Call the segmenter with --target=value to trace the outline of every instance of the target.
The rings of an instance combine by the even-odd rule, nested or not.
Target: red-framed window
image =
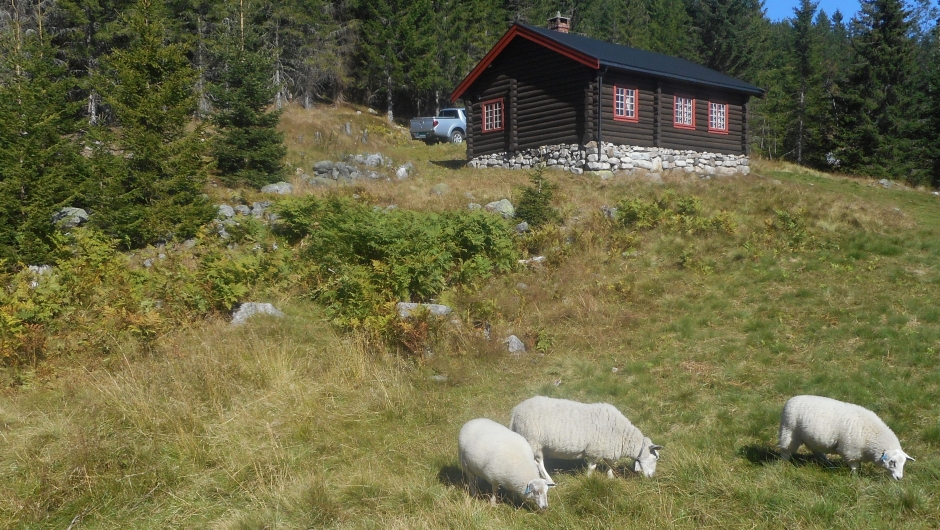
[[[674,127],[685,129],[695,129],[695,99],[681,96],[674,96]]]
[[[638,97],[639,93],[636,88],[625,87],[621,87],[614,85],[614,119],[618,121],[638,122]]]
[[[500,98],[482,102],[483,127],[481,132],[485,133],[504,130],[504,98]]]
[[[708,132],[713,133],[724,134],[728,134],[728,104],[724,103],[709,102],[709,113]]]

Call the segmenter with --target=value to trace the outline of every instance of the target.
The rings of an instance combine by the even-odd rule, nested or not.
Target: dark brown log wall
[[[601,111],[603,116],[602,133],[602,141],[616,144],[654,147],[655,95],[656,83],[654,79],[615,72],[607,72],[603,79]],[[638,122],[619,121],[614,119],[614,86],[637,89],[639,93],[639,101],[637,106]]]
[[[467,106],[472,106],[468,126],[468,157],[501,152],[514,152],[549,144],[572,143],[583,143],[585,135],[591,127],[585,115],[584,89],[592,74],[589,69],[574,61],[524,39],[515,39],[467,91]],[[505,130],[482,134],[482,102],[501,97],[505,99]]]
[[[661,139],[659,147],[674,149],[704,151],[731,154],[745,154],[746,148],[741,139],[746,135],[744,113],[746,96],[700,87],[663,82],[661,102]],[[674,127],[674,97],[676,96],[695,98],[695,130]],[[708,132],[708,107],[710,102],[728,103],[728,134]]]

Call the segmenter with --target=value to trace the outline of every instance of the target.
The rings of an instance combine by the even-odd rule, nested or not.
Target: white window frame
[[[615,86],[614,87],[614,101],[613,114],[616,121],[638,122],[638,100],[639,92],[636,88],[630,87]]]
[[[695,115],[696,99],[677,95],[674,98],[674,127],[685,129],[695,129]]]
[[[481,103],[482,125],[482,132],[485,133],[500,131],[504,129],[505,110],[504,98],[498,98],[486,101]]]
[[[713,102],[709,101],[709,122],[708,133],[727,134],[729,130],[728,123],[728,103],[723,103]]]

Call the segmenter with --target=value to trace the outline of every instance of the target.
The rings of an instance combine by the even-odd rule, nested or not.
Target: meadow
[[[752,160],[752,174],[727,179],[665,174],[661,182],[619,175],[609,179],[546,170],[562,220],[517,238],[520,256],[546,256],[542,265],[525,265],[467,287],[444,290],[437,301],[453,306],[462,323],[435,323],[424,336],[419,353],[336,325],[300,284],[255,290],[286,313],[284,318],[259,317],[232,328],[224,312],[180,323],[156,335],[145,350],[116,340],[104,354],[61,355],[33,368],[20,366],[0,398],[0,525],[6,528],[398,528],[935,528],[940,526],[940,457],[940,304],[940,198],[926,190],[886,188],[871,180],[826,174],[779,162]],[[442,213],[503,198],[518,198],[532,172],[463,168],[464,146],[423,145],[360,108],[291,109],[283,118],[296,195],[355,194],[374,206]],[[457,433],[465,421],[482,416],[507,424],[514,404],[538,394],[618,406],[651,440],[664,446],[655,478],[641,478],[623,461],[612,480],[600,472],[588,477],[583,466],[558,463],[548,511],[540,512],[507,500],[492,509],[484,497],[471,498],[457,464]],[[779,461],[776,441],[780,410],[788,397],[803,393],[824,395],[872,408],[895,432],[912,461],[900,482],[868,463],[854,476],[837,456],[833,468],[803,452],[792,464]],[[415,168],[406,180],[360,181],[346,190],[305,186],[298,175],[320,160],[376,151]],[[499,342],[512,333],[523,339],[529,351],[517,359]],[[218,189],[216,201],[260,198],[260,193]],[[604,215],[602,206],[618,207],[616,220]],[[490,340],[479,331],[480,323],[490,324]]]

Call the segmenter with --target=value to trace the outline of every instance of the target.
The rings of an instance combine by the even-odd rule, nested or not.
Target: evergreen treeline
[[[928,0],[862,0],[860,13],[850,20],[805,0],[781,23],[767,20],[761,0],[346,0],[228,0],[217,2],[198,0],[12,0],[0,6],[0,260],[36,263],[48,258],[51,214],[64,205],[91,209],[93,225],[129,247],[189,236],[213,214],[201,191],[211,173],[227,184],[257,186],[280,179],[285,149],[275,127],[280,109],[291,100],[302,105],[348,100],[382,109],[392,121],[436,111],[459,82],[514,21],[542,26],[557,10],[572,17],[572,31],[596,38],[687,58],[766,88],[768,96],[751,104],[751,127],[754,152],[823,169],[903,179],[913,184],[940,185],[940,32],[937,28],[938,9]]]

